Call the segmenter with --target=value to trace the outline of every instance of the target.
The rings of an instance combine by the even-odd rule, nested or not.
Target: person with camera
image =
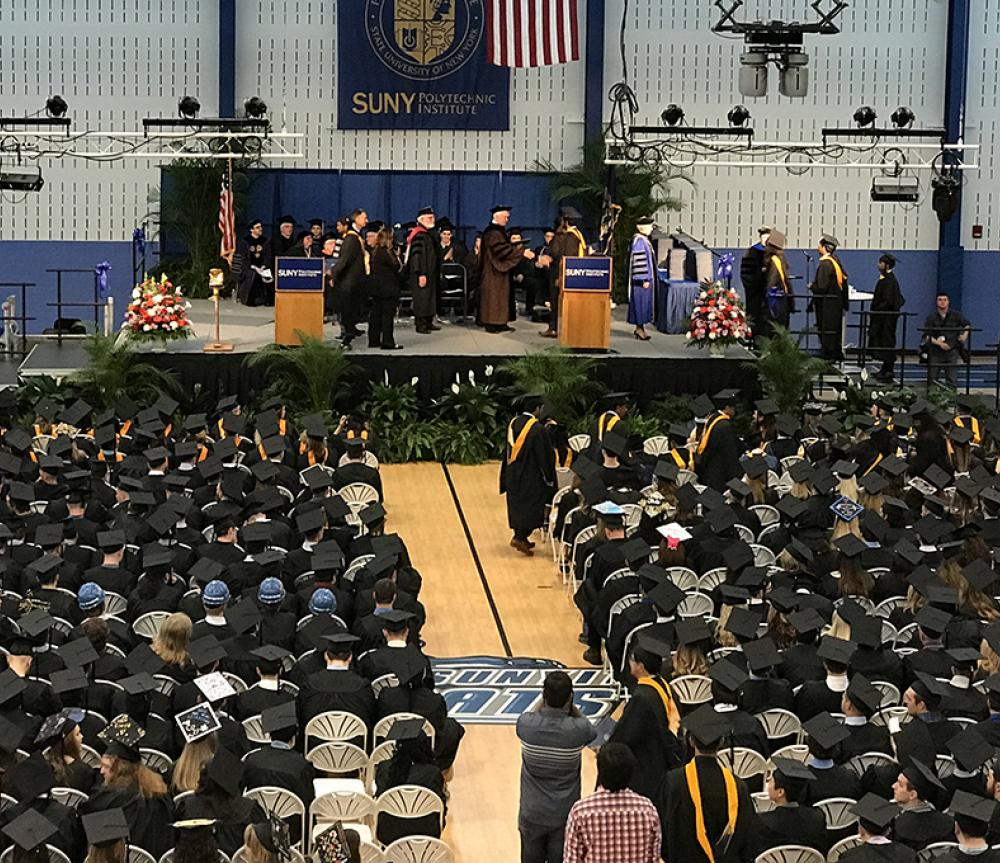
[[[581,751],[595,739],[595,728],[574,706],[572,681],[566,671],[552,671],[544,679],[541,703],[536,710],[527,712],[518,717],[516,731],[522,747],[522,763],[520,785],[519,831],[521,838],[521,863],[562,863],[566,820],[570,810],[581,794]]]
[[[929,370],[928,382],[943,382],[953,389],[956,388],[959,359],[966,360],[968,356],[967,344],[971,325],[967,318],[959,311],[950,308],[950,296],[946,293],[940,290],[936,297],[936,309],[924,322],[924,336],[923,347],[926,351]]]

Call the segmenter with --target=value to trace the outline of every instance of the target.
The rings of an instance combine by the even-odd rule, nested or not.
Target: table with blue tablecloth
[[[666,270],[659,270],[655,308],[655,325],[657,330],[664,333],[679,334],[686,332],[687,326],[693,306],[701,289],[700,283],[693,281],[668,280]]]

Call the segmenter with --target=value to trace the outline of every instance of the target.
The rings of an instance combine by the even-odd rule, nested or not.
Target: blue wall
[[[36,287],[28,287],[26,311],[20,308],[19,313],[34,316],[37,320],[27,323],[27,333],[38,333],[52,325],[57,316],[56,308],[45,305],[56,300],[56,274],[44,272],[51,268],[92,269],[100,262],[107,261],[112,265],[108,277],[109,293],[114,296],[116,317],[120,323],[132,289],[131,242],[66,242],[61,241],[0,241],[0,282],[34,282]],[[93,302],[94,276],[80,273],[63,275],[63,302]],[[64,316],[93,321],[93,311],[89,308],[65,308]],[[0,288],[0,300],[13,293],[20,304],[20,290],[15,288]],[[150,266],[156,260],[150,256]]]

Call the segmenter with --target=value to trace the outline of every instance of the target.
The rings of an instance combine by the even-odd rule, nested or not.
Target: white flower
[[[143,326],[143,330],[146,331],[150,331],[153,327],[149,324],[144,324]]]
[[[172,321],[171,321],[169,325],[171,330],[175,330],[178,328],[178,324],[176,320]]]
[[[140,289],[139,288],[135,288],[132,293],[132,297],[135,299],[139,299],[140,298],[142,294]]]
[[[692,331],[688,331],[686,334],[686,338],[688,339],[692,339],[693,337],[693,333]]]
[[[492,376],[494,369],[495,368],[491,365],[487,365],[485,368],[485,375],[488,377]]]
[[[710,312],[706,318],[710,321],[715,320],[716,316],[716,312]]]
[[[867,381],[869,376],[868,373],[867,368],[863,367],[860,373],[860,377],[862,381]]]
[[[717,338],[717,336],[716,332],[711,332],[708,334],[708,338],[713,340]]]
[[[460,387],[458,383],[453,383],[451,386],[451,391],[457,395],[460,391]]]
[[[384,376],[384,382],[387,387],[389,384],[389,379],[388,370],[386,369],[385,368],[383,378]]]
[[[416,386],[419,380],[419,376],[413,376],[410,382],[411,386]]]

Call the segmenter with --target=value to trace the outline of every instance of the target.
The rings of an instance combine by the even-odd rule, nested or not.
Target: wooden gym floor
[[[388,515],[387,528],[403,536],[414,564],[424,577],[421,598],[428,612],[424,633],[427,654],[437,657],[476,655],[520,656],[558,660],[572,667],[581,667],[584,647],[577,640],[580,616],[563,588],[551,560],[549,547],[536,537],[536,556],[527,559],[510,548],[504,498],[498,494],[498,465],[460,466],[419,463],[381,467]],[[514,726],[468,725],[449,786],[448,822],[443,837],[455,853],[457,863],[481,863],[486,860],[513,861],[520,858],[517,827],[520,757]],[[594,757],[588,749],[584,754],[583,795],[594,789]]]

